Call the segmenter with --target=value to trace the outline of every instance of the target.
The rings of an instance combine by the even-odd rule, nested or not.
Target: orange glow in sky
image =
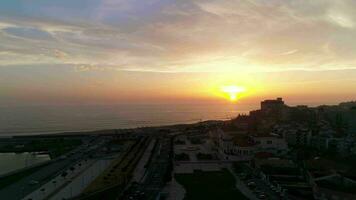
[[[230,86],[224,86],[220,89],[229,96],[230,101],[234,102],[235,101],[237,100],[239,94],[244,92],[247,90],[244,87],[232,85],[228,85]]]
[[[332,1],[315,0],[298,2],[277,0],[265,1],[260,0],[238,1],[225,0],[175,1],[156,0],[152,1],[107,0],[83,1],[63,0],[41,1],[2,1],[0,8],[0,106],[15,105],[81,104],[172,103],[217,103],[251,104],[267,98],[283,97],[292,102],[305,105],[336,104],[342,101],[350,101],[356,99],[356,0]]]

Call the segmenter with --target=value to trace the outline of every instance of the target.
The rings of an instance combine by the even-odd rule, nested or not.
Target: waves
[[[198,104],[160,105],[155,104],[153,105],[104,105],[96,106],[92,105],[68,106],[40,106],[6,107],[1,107],[0,128],[0,135],[30,134],[51,133],[78,131],[83,131],[120,128],[132,128],[136,127],[164,125],[180,123],[191,123],[203,120],[218,119],[228,119],[240,113],[246,113],[250,109],[246,106],[236,105],[210,104],[196,105]]]

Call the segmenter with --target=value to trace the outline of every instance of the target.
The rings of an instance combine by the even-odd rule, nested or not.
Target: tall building
[[[265,100],[261,102],[261,110],[265,112],[276,111],[283,109],[285,107],[284,100],[283,102],[282,98],[278,98],[274,100]]]

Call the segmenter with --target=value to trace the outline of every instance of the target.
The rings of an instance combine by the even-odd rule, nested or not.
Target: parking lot
[[[262,180],[258,177],[244,164],[235,164],[234,168],[233,169],[239,180],[241,180],[242,184],[247,188],[259,199],[280,200],[281,198],[276,188],[269,186]]]

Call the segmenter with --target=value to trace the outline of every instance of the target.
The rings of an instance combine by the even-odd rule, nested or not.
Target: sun
[[[230,100],[230,101],[235,102],[237,99],[239,94],[246,91],[246,89],[245,88],[241,86],[229,85],[230,86],[225,86],[221,87],[221,91],[228,95],[228,96]]]

